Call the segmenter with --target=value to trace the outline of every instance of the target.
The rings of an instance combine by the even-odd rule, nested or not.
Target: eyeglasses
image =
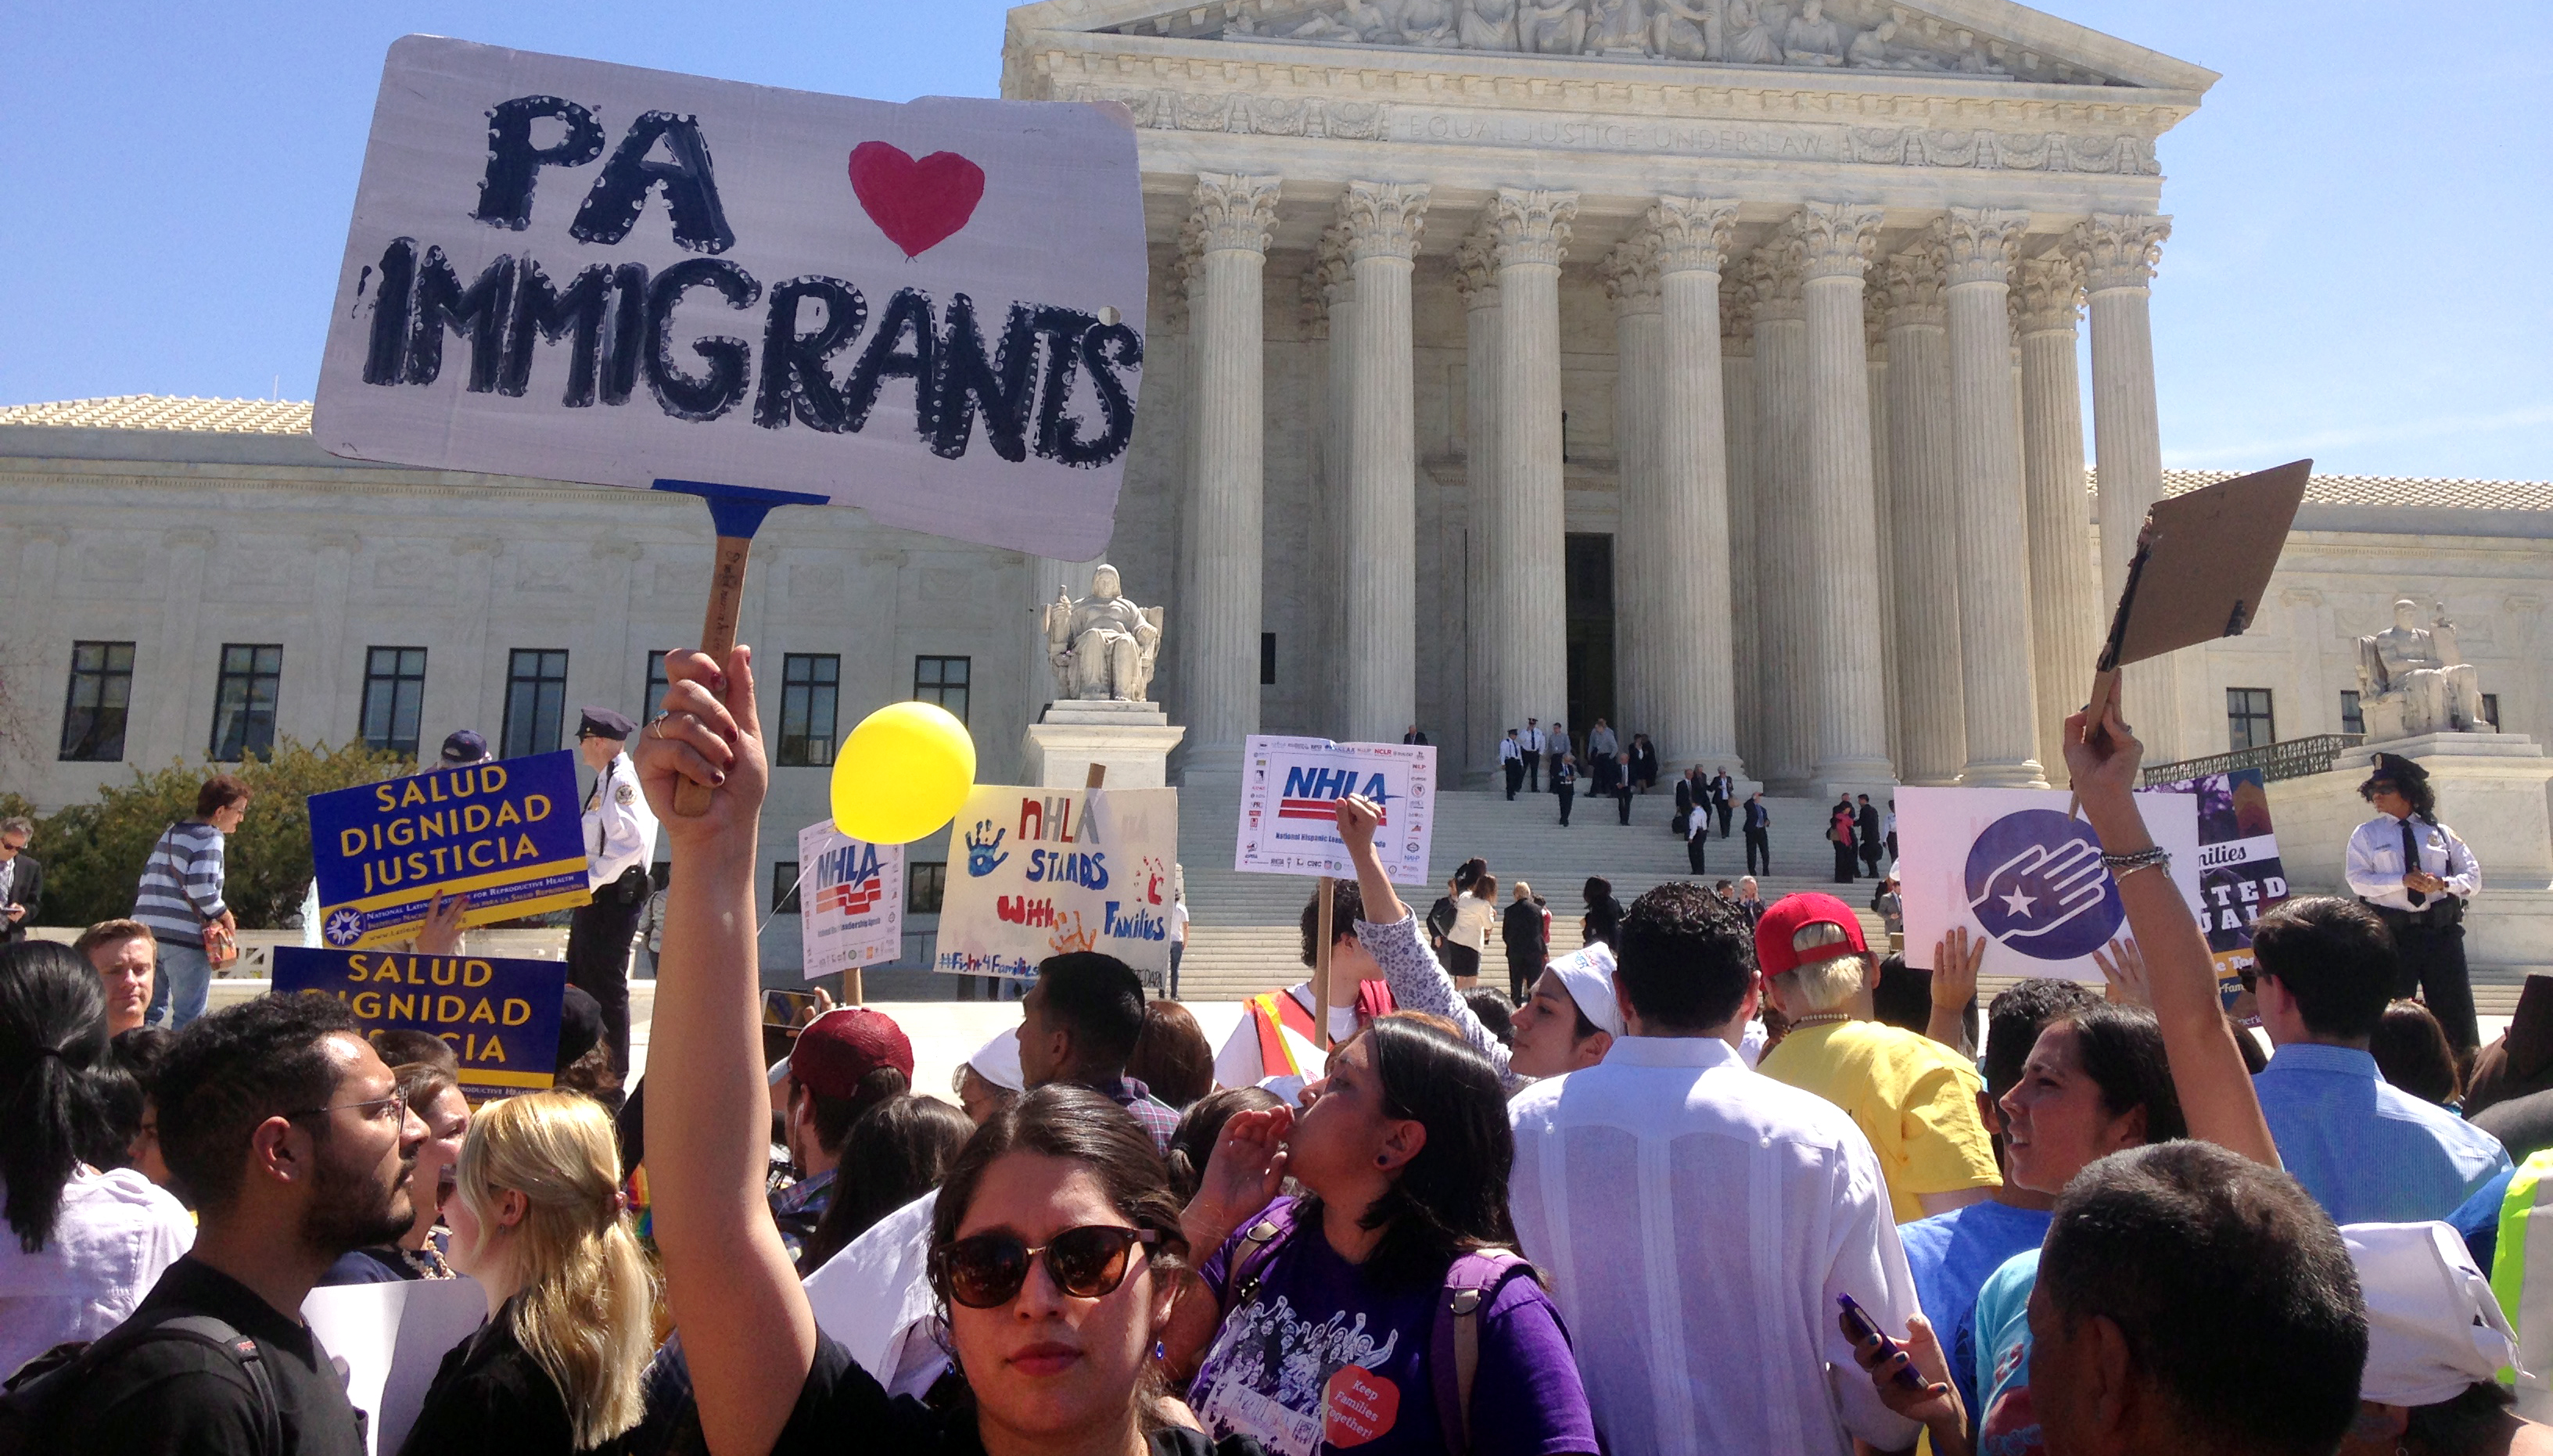
[[[404,1092],[395,1092],[387,1097],[352,1103],[334,1105],[283,1113],[288,1118],[295,1119],[324,1115],[339,1110],[366,1111],[370,1109],[386,1107],[389,1109],[385,1120],[403,1121],[408,1103]]]
[[[1119,1289],[1130,1272],[1132,1247],[1157,1243],[1158,1231],[1110,1225],[1086,1225],[1059,1231],[1045,1246],[1031,1247],[1014,1234],[994,1232],[957,1240],[936,1258],[955,1302],[974,1308],[996,1308],[1015,1300],[1025,1283],[1032,1261],[1043,1255],[1050,1276],[1065,1294],[1082,1299],[1101,1299]]]
[[[0,851],[13,855],[24,851],[28,846],[29,841],[24,840],[13,842],[0,840]]]

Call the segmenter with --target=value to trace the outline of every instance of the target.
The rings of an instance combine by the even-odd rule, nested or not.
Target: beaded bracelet
[[[2137,871],[2152,868],[2167,868],[2170,857],[2169,852],[2160,846],[2150,846],[2146,849],[2126,854],[2103,854],[2102,861],[2117,880]]]

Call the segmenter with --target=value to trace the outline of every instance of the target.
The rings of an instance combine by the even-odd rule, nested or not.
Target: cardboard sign
[[[435,893],[468,895],[464,924],[479,925],[588,903],[590,895],[573,750],[451,769],[312,795],[307,799],[323,945],[341,949],[369,948],[412,937]]]
[[[414,1423],[444,1356],[488,1319],[487,1292],[474,1279],[464,1276],[451,1280],[417,1280],[312,1289],[300,1309],[304,1319],[327,1353],[343,1363],[349,1402],[365,1415],[366,1450],[373,1456],[399,1450]]]
[[[1235,863],[1236,871],[1347,878],[1356,874],[1335,827],[1336,801],[1354,792],[1381,804],[1384,817],[1374,842],[1392,884],[1428,884],[1437,751],[1428,745],[1337,743],[1324,739],[1252,736],[1247,740]]]
[[[1177,843],[1177,792],[1173,789],[1098,790],[978,784],[951,825],[947,874],[934,970],[945,973],[1033,979],[1040,961],[1064,952],[1094,950],[1116,957],[1157,986],[1166,981],[1169,959],[1169,920]]]
[[[1905,908],[1905,955],[1908,966],[1930,970],[1939,938],[1959,925],[1991,942],[1981,969],[1986,974],[2059,978],[2100,984],[2103,979],[2091,953],[2129,934],[2115,881],[2101,860],[2103,848],[2087,822],[2068,815],[2069,795],[2061,790],[1909,787],[1897,790],[1902,857],[1897,863]],[[2199,852],[2196,796],[2186,793],[2140,790],[2135,799],[2153,842],[2170,853],[2169,875],[2196,914],[2199,908]]]
[[[896,959],[901,955],[905,892],[904,846],[876,845],[843,836],[830,820],[799,830],[803,976],[807,980]]]
[[[368,1034],[394,1029],[424,1030],[452,1045],[460,1061],[459,1084],[475,1097],[552,1087],[567,970],[562,962],[477,957],[435,957],[387,952],[314,950],[279,946],[274,951],[273,989],[277,992],[320,991],[344,998]]]
[[[2177,781],[2157,786],[2196,796],[2202,923],[2217,970],[2220,993],[2230,1007],[2241,988],[2240,973],[2253,965],[2252,928],[2259,917],[2290,897],[2262,772],[2256,769]]]
[[[1122,105],[941,98],[892,105],[413,36],[394,42],[385,66],[318,385],[313,434],[335,455],[423,467],[643,487],[661,476],[805,493],[866,508],[882,523],[1067,560],[1098,556],[1111,531],[1143,365],[1148,263],[1135,131]]]

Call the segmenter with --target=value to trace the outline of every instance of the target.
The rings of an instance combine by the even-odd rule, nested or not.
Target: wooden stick
[[[1314,1008],[1315,1044],[1326,1056],[1332,1049],[1328,1030],[1329,996],[1328,985],[1333,937],[1333,909],[1336,880],[1324,875],[1318,879],[1317,924],[1314,985],[1315,996]]]
[[[701,652],[719,664],[722,671],[735,644],[751,543],[751,537],[718,536],[715,562],[702,634]],[[674,806],[677,815],[688,818],[706,815],[713,801],[712,787],[684,778],[678,781]]]

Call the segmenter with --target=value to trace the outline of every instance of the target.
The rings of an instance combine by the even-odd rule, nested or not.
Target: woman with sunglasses
[[[1161,1426],[1158,1363],[1183,1248],[1162,1162],[1138,1123],[1107,1097],[1063,1086],[1042,1088],[989,1117],[962,1150],[938,1202],[928,1261],[966,1397],[945,1409],[895,1399],[819,1329],[763,1197],[764,1099],[755,946],[758,814],[769,782],[747,648],[719,663],[694,652],[669,653],[665,707],[634,743],[633,763],[672,850],[646,1117],[655,1234],[707,1449],[727,1456],[925,1452],[940,1456],[1260,1456],[1256,1442],[1210,1442],[1194,1430]],[[706,813],[681,815],[673,804],[682,781],[711,789]]]

